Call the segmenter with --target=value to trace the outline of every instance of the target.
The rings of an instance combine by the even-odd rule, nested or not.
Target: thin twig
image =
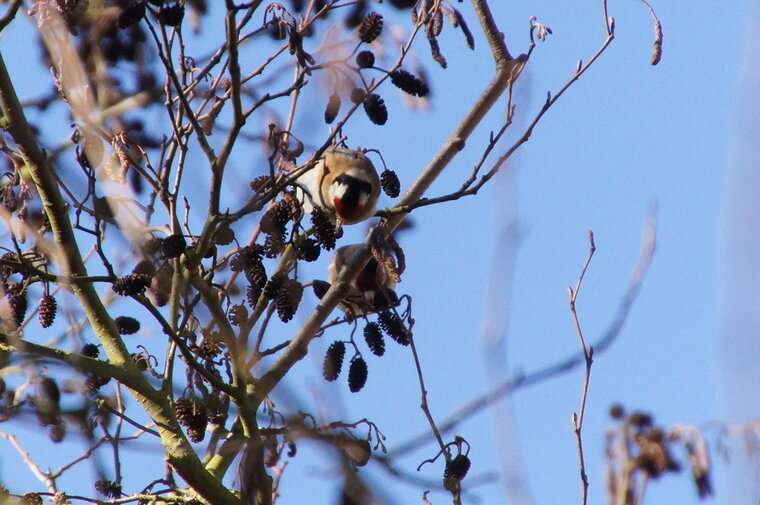
[[[419,383],[420,384],[421,402],[420,406],[426,417],[434,435],[437,440],[442,451],[445,450],[445,445],[439,430],[434,420],[430,411],[427,399],[427,390],[425,386],[423,375],[419,358],[414,341],[414,339],[410,331],[408,335],[411,350],[413,355]]]
[[[51,473],[51,478],[55,479],[63,474],[63,473],[77,464],[90,458],[90,457],[95,451],[98,448],[107,440],[107,436],[101,436],[95,443],[88,448],[85,452],[74,459],[58,468],[56,471]]]
[[[586,272],[596,250],[593,232],[589,231],[588,235],[590,244],[589,252],[578,279],[575,288],[568,287],[569,297],[569,303],[575,329],[581,346],[585,361],[585,371],[582,391],[580,403],[579,412],[573,414],[572,419],[577,446],[579,461],[579,467],[582,484],[581,505],[586,505],[587,501],[589,484],[585,466],[581,433],[582,429],[587,397],[591,368],[593,361],[593,348],[587,347],[585,341],[576,308],[576,302]]]
[[[442,433],[448,433],[462,422],[478,413],[493,402],[507,395],[562,375],[585,363],[585,355],[581,352],[524,375],[520,375],[506,381],[494,389],[472,400],[453,412],[442,422],[437,425]],[[656,243],[656,210],[652,209],[648,220],[644,227],[641,249],[638,260],[632,272],[628,287],[620,300],[615,316],[604,333],[592,344],[596,354],[606,351],[617,339],[620,335],[633,307],[654,254]],[[430,432],[422,432],[389,451],[389,457],[395,457],[412,451],[430,440]]]
[[[49,473],[42,471],[38,465],[33,461],[30,455],[21,445],[13,434],[8,434],[0,431],[0,437],[4,438],[9,441],[20,454],[24,462],[30,470],[48,489],[52,493],[56,493],[57,491],[55,480],[51,476]]]
[[[494,162],[492,168],[473,185],[471,180],[466,181],[460,189],[452,193],[436,197],[421,198],[412,203],[406,204],[401,202],[395,207],[378,211],[377,215],[388,218],[402,214],[408,213],[418,208],[450,201],[454,201],[466,196],[473,196],[498,173],[501,168],[517,149],[529,140],[535,128],[543,117],[574,82],[578,80],[605,51],[614,39],[614,32],[610,32],[603,43],[593,56],[584,64],[580,65],[576,71],[562,87],[553,95],[547,92],[547,99],[542,107],[522,134],[505,153]],[[511,123],[511,117],[509,117],[496,136],[491,139],[486,151],[493,148]],[[484,159],[475,168],[473,175],[477,174]]]

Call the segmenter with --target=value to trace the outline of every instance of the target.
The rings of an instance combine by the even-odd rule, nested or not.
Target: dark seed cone
[[[250,284],[247,289],[246,294],[246,299],[248,303],[251,308],[255,308],[258,302],[258,300],[261,294],[262,289],[258,285]]]
[[[417,2],[416,0],[390,0],[390,5],[399,10],[408,9],[415,6]]]
[[[81,348],[80,353],[81,355],[92,358],[98,358],[99,354],[99,350],[97,345],[92,343],[87,343]]]
[[[100,376],[91,374],[87,376],[85,383],[88,392],[93,395],[98,392],[101,387],[105,385],[110,381],[110,377],[104,376]]]
[[[55,380],[49,377],[43,377],[37,387],[37,394],[34,401],[36,414],[40,425],[45,426],[54,425],[60,421],[60,399],[61,395],[60,390]]]
[[[114,320],[118,330],[121,335],[130,335],[136,333],[140,328],[140,323],[137,319],[127,316],[117,316]]]
[[[311,220],[314,230],[314,239],[326,250],[334,250],[338,234],[335,229],[335,225],[331,221],[326,211],[321,206],[314,206],[311,215]]]
[[[621,420],[625,418],[626,414],[625,409],[622,405],[618,404],[613,404],[609,410],[609,414],[612,419]]]
[[[377,94],[371,94],[365,98],[363,102],[365,112],[372,122],[378,125],[383,125],[387,122],[388,116],[388,112],[383,99]]]
[[[214,236],[214,245],[224,246],[228,245],[234,241],[235,235],[233,230],[227,225],[221,225]]]
[[[361,0],[361,1],[354,3],[347,14],[344,19],[344,23],[346,27],[351,28],[356,28],[361,22],[364,17],[364,13],[366,9],[367,0]]]
[[[145,5],[143,1],[131,1],[118,16],[117,23],[118,28],[123,29],[137,24],[145,15]]]
[[[371,310],[378,312],[386,311],[399,305],[399,299],[394,290],[387,288],[388,289],[379,290],[374,293]]]
[[[179,234],[172,234],[163,239],[161,246],[161,251],[165,258],[175,258],[180,256],[185,251],[187,244],[183,235]]]
[[[318,259],[321,251],[319,244],[316,240],[311,239],[307,239],[303,240],[299,246],[298,249],[299,258],[304,260],[308,262],[312,262]]]
[[[455,479],[459,481],[463,480],[469,471],[471,463],[468,457],[464,454],[460,454],[446,462],[444,473],[444,479],[451,478]]]
[[[176,401],[175,410],[178,422],[186,428],[188,436],[192,442],[196,443],[202,441],[205,437],[205,430],[208,423],[208,414],[205,406],[197,400],[193,400],[186,398],[180,398]]]
[[[152,237],[146,241],[143,245],[143,251],[146,255],[150,255],[157,254],[161,251],[161,247],[163,242],[163,239],[159,237]]]
[[[381,186],[386,195],[391,198],[395,198],[399,196],[400,192],[400,182],[395,172],[386,168],[381,174],[380,178],[381,182]]]
[[[236,304],[231,306],[228,316],[230,323],[236,326],[240,326],[245,323],[248,317],[248,311],[245,305],[240,304]]]
[[[26,291],[22,291],[18,289],[12,289],[7,296],[8,303],[13,317],[14,322],[17,327],[23,323],[28,306],[28,301]]]
[[[356,63],[359,68],[373,68],[375,61],[375,56],[373,52],[368,50],[366,50],[358,53],[356,57]]]
[[[342,367],[346,349],[345,344],[341,341],[335,341],[330,345],[325,354],[323,365],[323,376],[326,380],[331,382],[336,380],[340,374]]]
[[[163,25],[176,27],[180,25],[184,16],[184,6],[179,4],[173,4],[160,7],[158,13],[159,20]]]
[[[256,260],[251,262],[250,267],[245,270],[246,277],[250,284],[256,286],[259,290],[265,286],[267,281],[267,276],[265,268],[263,264],[260,260]]]
[[[356,104],[362,103],[367,95],[365,90],[361,88],[355,87],[350,91],[350,101]]]
[[[381,14],[375,12],[371,12],[363,19],[358,29],[358,32],[360,40],[365,43],[371,43],[381,34],[383,26],[383,18]]]
[[[39,397],[45,401],[53,404],[57,407],[60,401],[61,393],[55,380],[49,377],[43,377],[40,382],[39,387]]]
[[[317,298],[321,300],[330,288],[331,284],[325,281],[317,280],[312,281],[312,288],[314,293]]]
[[[151,282],[151,277],[141,274],[131,274],[118,279],[113,283],[112,288],[114,292],[121,296],[133,296],[143,294]]]
[[[109,498],[117,498],[121,496],[122,492],[122,488],[121,484],[105,479],[101,479],[95,482],[95,489],[100,493],[105,496]]]
[[[50,327],[53,323],[57,312],[57,303],[54,297],[48,294],[42,297],[39,302],[38,313],[40,325],[44,328]]]
[[[223,426],[226,419],[224,413],[218,410],[208,411],[208,423],[219,426]]]
[[[665,472],[675,472],[680,470],[680,464],[672,458],[667,446],[667,441],[663,432],[659,428],[654,428],[645,436],[637,436],[636,441],[639,446],[639,453],[634,460],[634,465],[648,474],[649,477],[658,478]]]
[[[350,391],[354,393],[358,392],[365,386],[368,375],[368,369],[365,360],[360,356],[356,356],[351,361],[348,376],[348,382]]]
[[[364,335],[366,343],[372,353],[379,357],[384,355],[385,351],[385,342],[380,328],[378,324],[370,321],[364,328]]]
[[[636,427],[641,429],[646,428],[652,426],[654,421],[651,415],[647,413],[639,411],[634,411],[630,416],[628,421],[632,425]]]
[[[265,233],[275,235],[284,236],[286,232],[286,227],[291,217],[291,212],[289,203],[284,200],[280,200],[265,213],[261,220],[261,228]]]
[[[278,316],[283,322],[287,322],[291,320],[297,311],[303,292],[303,285],[294,279],[288,279],[283,285],[278,294],[276,305]]]
[[[272,259],[277,258],[281,254],[285,247],[284,235],[272,234],[266,236],[264,244],[265,252],[265,257]]]
[[[218,332],[209,332],[204,334],[204,337],[199,348],[199,352],[202,358],[209,360],[214,358],[221,354],[226,346]]]
[[[280,290],[283,286],[287,280],[287,275],[281,272],[280,272],[273,275],[267,282],[263,289],[263,293],[265,297],[271,300],[275,299],[278,295]]]
[[[291,190],[291,191],[285,194],[285,202],[288,208],[290,215],[290,219],[294,221],[299,221],[303,215],[302,200],[296,192]]]
[[[0,267],[0,276],[3,280],[7,280],[10,275],[21,272],[21,269],[13,265],[3,264]],[[20,260],[18,254],[13,252],[8,252],[0,256],[4,260],[14,262],[19,262]]]
[[[111,207],[106,197],[99,198],[95,196],[93,204],[93,209],[95,217],[105,221],[112,220],[115,215],[114,211],[116,206]]]
[[[335,119],[340,110],[341,104],[341,99],[337,93],[332,93],[329,98],[325,111],[324,116],[325,122],[330,125]]]
[[[176,417],[179,423],[184,426],[187,426],[187,424],[192,415],[193,409],[193,401],[187,398],[182,397],[176,400],[175,405],[175,409]]]
[[[279,200],[273,208],[274,214],[275,222],[284,229],[292,218],[293,216],[293,208],[288,198],[284,198]]]
[[[151,278],[156,272],[156,268],[155,264],[151,261],[147,260],[142,260],[133,268],[132,273],[135,274],[145,275]]]
[[[20,505],[42,505],[43,503],[42,497],[37,493],[31,492],[23,495],[20,499],[18,503]]]
[[[197,423],[187,427],[187,431],[188,437],[192,442],[197,443],[201,442],[205,437],[207,421],[205,415],[202,419],[199,417],[196,422]]]
[[[255,263],[260,263],[262,256],[264,253],[264,247],[255,243],[254,245],[241,248],[232,258],[230,262],[230,267],[232,271],[239,272],[244,272],[254,267]]]
[[[401,90],[411,95],[421,97],[427,96],[429,93],[429,88],[422,80],[410,73],[402,69],[398,69],[389,74],[392,83]]]
[[[395,341],[403,346],[407,346],[410,342],[403,323],[395,313],[390,311],[379,313],[378,318],[378,322],[383,331]]]

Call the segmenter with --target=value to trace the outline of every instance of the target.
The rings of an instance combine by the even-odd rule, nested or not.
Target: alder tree
[[[368,356],[383,357],[388,346],[401,346],[414,358],[419,381],[398,394],[420,397],[434,451],[416,465],[438,467],[440,479],[409,500],[461,501],[471,463],[467,433],[458,434],[431,414],[414,336],[414,319],[436,315],[412,313],[415,294],[401,289],[408,259],[393,233],[420,208],[473,198],[526,142],[547,113],[614,41],[615,21],[605,1],[599,1],[598,51],[581,59],[562,87],[549,93],[539,110],[518,109],[511,92],[538,47],[553,31],[534,17],[525,20],[524,32],[505,33],[486,0],[457,3],[444,0],[288,0],[284,2],[180,0],[7,0],[0,7],[0,30],[23,29],[40,45],[23,49],[47,81],[30,97],[27,76],[9,70],[6,61],[12,40],[0,46],[0,148],[5,165],[0,188],[2,227],[0,337],[3,462],[35,475],[37,489],[5,481],[4,499],[14,503],[148,503],[273,504],[280,497],[280,485],[304,440],[334,448],[336,473],[343,481],[342,503],[378,503],[362,472],[373,465],[394,472],[393,446],[370,416],[353,420],[330,419],[314,404],[295,410],[280,409],[273,393],[312,352],[321,352],[323,380],[342,381],[348,391],[359,394],[371,376]],[[490,75],[488,84],[471,94],[472,103],[425,166],[407,168],[403,175],[385,164],[382,154],[386,142],[404,142],[415,133],[413,125],[387,127],[395,92],[411,107],[437,106],[432,89],[457,82],[457,71],[448,68],[450,83],[428,81],[430,67],[455,67],[443,47],[466,47]],[[55,469],[44,453],[31,455],[10,428],[30,425],[48,438],[42,443],[66,445],[72,459]],[[480,158],[455,189],[445,194],[429,194],[430,185],[464,149]],[[165,462],[165,472],[154,475],[123,455],[135,444],[150,444]],[[358,123],[379,129],[375,145],[359,146],[351,136]],[[317,260],[330,267],[320,279],[305,278],[303,265]],[[650,7],[655,27],[652,65],[662,56],[662,29]],[[342,238],[348,226],[368,230],[363,242],[351,244]],[[621,407],[615,417],[643,432],[652,424],[628,418]],[[60,485],[63,477],[81,474],[76,490]],[[487,139],[469,142],[478,126],[491,131]],[[594,350],[582,340],[584,362],[589,370]],[[494,124],[481,125],[496,106],[503,112]],[[575,428],[580,448],[583,406]],[[378,206],[381,191],[391,206]],[[632,481],[629,467],[620,482]],[[100,477],[90,483],[91,467]]]

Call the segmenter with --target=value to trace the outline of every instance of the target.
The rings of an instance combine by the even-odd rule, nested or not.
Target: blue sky
[[[398,291],[414,296],[415,338],[421,356],[433,414],[438,420],[487,388],[480,337],[494,257],[504,257],[495,239],[515,208],[520,240],[504,317],[508,319],[504,379],[549,364],[579,350],[567,303],[566,286],[574,285],[588,250],[587,230],[593,230],[598,248],[578,300],[579,317],[590,342],[609,325],[638,255],[642,229],[651,203],[658,204],[658,240],[656,256],[622,336],[593,364],[584,435],[592,505],[604,504],[603,441],[611,403],[649,411],[666,427],[678,422],[701,426],[727,417],[717,409],[719,272],[733,272],[731,265],[720,265],[721,237],[726,237],[723,208],[734,157],[738,112],[749,106],[738,85],[744,59],[758,46],[746,35],[750,2],[721,3],[693,2],[685,9],[675,1],[654,4],[664,28],[664,53],[660,66],[649,66],[653,24],[645,7],[638,2],[611,2],[608,13],[616,18],[616,39],[602,57],[554,106],[513,160],[514,175],[495,180],[476,197],[415,211],[415,228],[400,237],[409,265]],[[466,51],[460,33],[450,33],[441,40],[450,67],[445,71],[428,62],[424,40],[419,45],[419,58],[425,62],[434,93],[432,110],[406,111],[391,90],[386,90],[391,119],[382,129],[359,117],[349,131],[349,144],[378,148],[406,187],[446,137],[492,75],[484,39],[476,38],[477,52]],[[320,376],[321,352],[333,338],[346,338],[344,329],[316,341],[288,387],[291,394],[305,402],[319,403],[345,421],[369,416],[385,432],[389,448],[428,428],[419,407],[419,391],[409,350],[391,345],[385,358],[369,360],[370,381],[360,394],[350,394],[344,383],[325,385]],[[604,41],[599,2],[565,3],[529,1],[517,5],[494,2],[494,9],[515,55],[528,47],[528,19],[533,14],[555,32],[537,47],[517,89],[517,127],[535,114],[548,91],[556,92],[573,73],[577,58],[588,59]],[[572,503],[579,495],[580,485],[570,416],[578,407],[583,374],[579,370],[514,394],[512,402],[529,488],[536,503]],[[332,503],[335,486],[323,478],[333,470],[320,448],[305,447],[289,466],[280,503]],[[472,446],[473,467],[469,479],[499,471],[500,440],[492,436],[495,423],[481,413],[456,429]],[[450,192],[464,180],[505,111],[503,101],[471,138],[466,149],[431,189],[430,196]],[[646,503],[698,503],[687,472],[651,483]],[[37,48],[18,32],[10,31],[0,43],[13,75],[26,75],[25,59],[37,57]],[[390,483],[379,470],[373,473],[391,503],[414,503],[421,499],[419,489]],[[478,486],[465,502],[503,503],[500,484]],[[20,474],[15,453],[6,448],[0,461],[3,483]],[[410,471],[436,451],[430,444],[404,461]],[[317,107],[305,122],[315,125],[314,139],[326,133]],[[314,277],[326,278],[326,257],[306,271]],[[420,476],[438,481],[442,467],[427,465]],[[473,28],[476,22],[468,4],[458,5]],[[361,239],[361,227],[353,227],[344,242]],[[247,158],[242,155],[233,161],[245,175]],[[432,494],[433,503],[447,503],[445,494]],[[509,268],[509,263],[496,261],[497,268]],[[726,488],[716,485],[719,498]]]

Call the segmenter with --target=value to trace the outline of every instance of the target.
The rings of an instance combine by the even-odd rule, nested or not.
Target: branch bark
[[[169,401],[161,396],[147,381],[136,367],[129,352],[120,337],[114,321],[109,315],[93,285],[89,283],[70,283],[71,290],[80,302],[94,333],[102,344],[112,365],[122,369],[128,376],[130,391],[156,424],[166,451],[166,460],[182,477],[208,501],[215,504],[239,504],[240,500],[219,481],[205,470],[192,447],[184,436]],[[0,109],[6,122],[5,127],[15,141],[28,168],[50,222],[55,242],[60,250],[59,260],[63,271],[70,277],[88,276],[68,215],[68,211],[45,153],[40,148],[22,109],[3,58],[0,53]]]

